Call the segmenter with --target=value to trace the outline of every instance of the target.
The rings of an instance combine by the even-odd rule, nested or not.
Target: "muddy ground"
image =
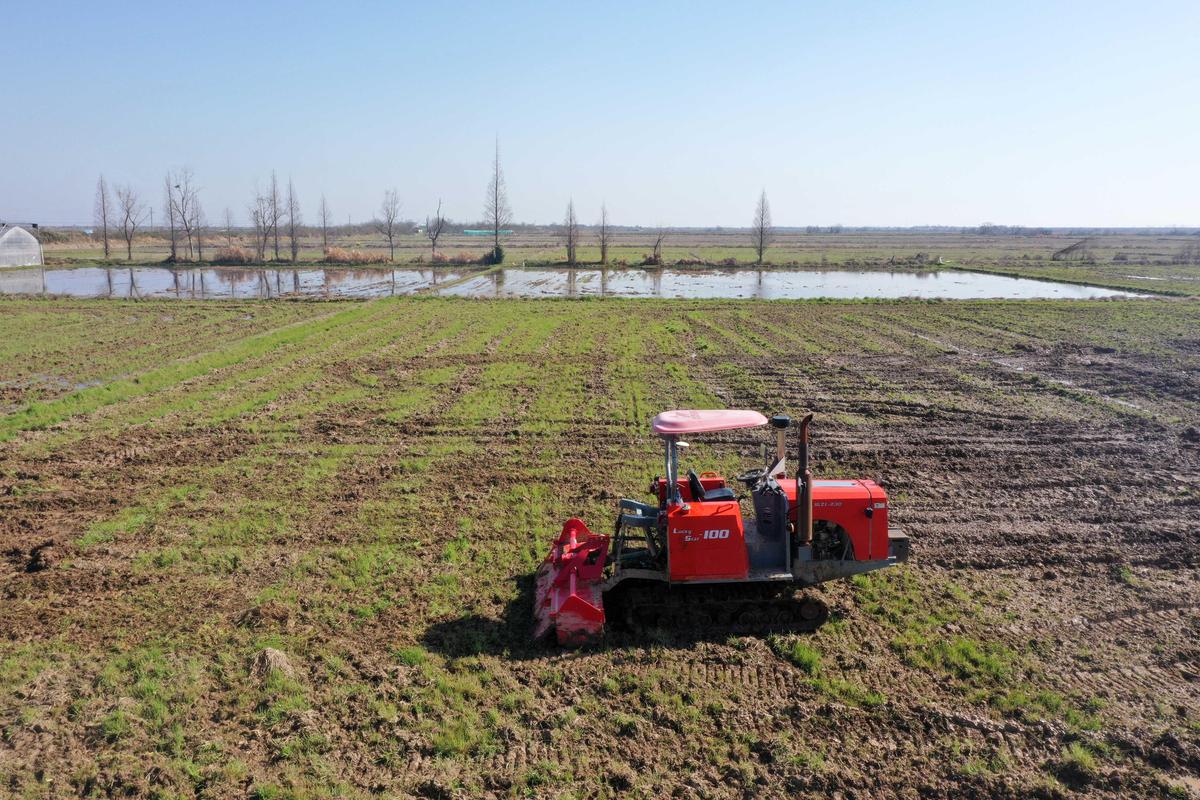
[[[597,301],[462,301],[424,298],[326,304],[0,301],[4,417],[0,417],[0,790],[14,797],[639,796],[643,797],[1200,796],[1200,578],[1200,305],[1191,301],[790,303]],[[890,491],[894,521],[913,537],[910,566],[818,590],[835,613],[816,635],[690,641],[670,631],[574,653],[529,643],[529,577],[563,519],[576,514],[605,530],[617,496],[638,496],[658,465],[648,419],[664,407],[744,407],[795,414],[813,409],[817,475],[873,477]],[[757,460],[757,432],[692,449],[696,463],[732,471]]]

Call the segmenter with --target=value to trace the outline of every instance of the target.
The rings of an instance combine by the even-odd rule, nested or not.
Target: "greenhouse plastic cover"
[[[43,263],[41,246],[37,239],[22,227],[14,227],[0,228],[0,266],[35,266]]]

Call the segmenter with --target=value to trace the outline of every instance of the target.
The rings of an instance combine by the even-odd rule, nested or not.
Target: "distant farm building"
[[[497,232],[493,229],[466,229],[461,233],[468,236],[493,236],[497,234]],[[498,231],[499,235],[510,235],[514,233],[514,231],[510,229],[502,229]]]
[[[0,224],[0,267],[7,266],[34,266],[43,264],[42,248],[37,238],[24,228],[16,225]]]

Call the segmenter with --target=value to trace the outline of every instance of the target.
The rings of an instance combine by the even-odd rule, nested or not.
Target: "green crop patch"
[[[75,415],[88,413],[102,407],[150,394],[194,377],[237,364],[248,359],[302,342],[330,325],[347,322],[365,314],[368,308],[362,307],[340,312],[336,318],[295,324],[273,332],[258,335],[213,352],[129,378],[115,381],[89,389],[83,389],[58,400],[30,404],[18,413],[0,419],[0,440],[10,438],[19,431],[43,428]]]

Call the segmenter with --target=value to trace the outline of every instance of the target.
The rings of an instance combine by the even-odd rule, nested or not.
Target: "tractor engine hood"
[[[887,496],[885,490],[872,480],[848,479],[813,479],[813,501],[814,509],[835,505],[855,504],[876,507],[876,503],[882,503],[885,509],[887,504]],[[787,495],[790,505],[794,508],[798,502],[797,479],[780,479],[779,483]]]

